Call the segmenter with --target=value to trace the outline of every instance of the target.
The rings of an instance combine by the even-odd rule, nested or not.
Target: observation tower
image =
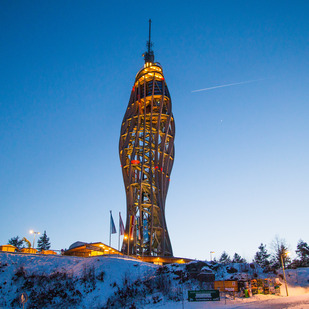
[[[172,112],[171,99],[163,73],[162,66],[154,61],[151,38],[151,20],[149,20],[149,39],[147,43],[147,50],[144,55],[145,64],[136,75],[129,102],[123,119],[119,144],[119,152],[125,188],[127,205],[127,213],[124,240],[122,247],[122,253],[130,255],[145,256],[173,256],[172,248],[165,218],[165,202],[169,185],[171,172],[174,160],[174,146],[175,126]]]

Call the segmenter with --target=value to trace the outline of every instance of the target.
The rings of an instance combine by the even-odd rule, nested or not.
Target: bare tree
[[[280,239],[278,235],[277,234],[271,244],[271,247],[273,251],[272,254],[271,264],[274,269],[282,267],[282,260],[285,265],[290,263],[291,261],[288,255],[289,250],[288,247],[287,243],[285,239],[281,238]],[[281,257],[282,255],[282,259],[281,261]]]

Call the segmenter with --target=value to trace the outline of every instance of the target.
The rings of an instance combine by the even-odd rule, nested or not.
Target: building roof
[[[86,244],[85,242],[77,241],[75,242],[74,243],[70,245],[69,250],[82,246]]]

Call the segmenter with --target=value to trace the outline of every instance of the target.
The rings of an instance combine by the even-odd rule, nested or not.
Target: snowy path
[[[304,294],[302,295],[286,297],[266,296],[262,295],[256,296],[249,299],[237,300],[227,300],[225,305],[224,299],[219,302],[189,302],[185,301],[183,306],[181,302],[175,303],[168,303],[160,305],[155,306],[153,305],[146,308],[154,308],[159,309],[163,308],[176,309],[200,309],[207,308],[211,309],[222,308],[236,309],[241,308],[256,309],[254,308],[260,309],[265,308],[284,309],[288,308],[293,309],[309,309],[309,294]]]

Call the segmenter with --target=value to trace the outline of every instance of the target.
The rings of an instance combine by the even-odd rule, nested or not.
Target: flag
[[[131,215],[133,216],[130,216],[130,227],[129,238],[132,239],[133,239],[133,235],[135,220],[135,215]]]
[[[121,213],[119,211],[119,229],[120,235],[124,235],[124,225],[121,217]]]
[[[110,217],[111,215],[110,220],[110,233],[113,234],[117,233],[114,221],[112,215],[112,211],[110,211]]]

